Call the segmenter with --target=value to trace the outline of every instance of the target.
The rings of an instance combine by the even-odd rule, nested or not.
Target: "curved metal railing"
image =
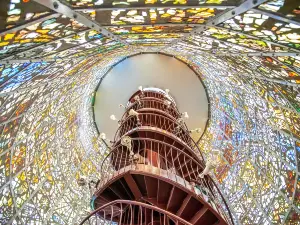
[[[189,177],[187,180],[196,179],[198,176],[190,176],[195,172],[192,170],[187,174],[187,170],[191,169],[195,169],[197,165],[197,171],[203,170],[205,166],[203,162],[198,159],[193,153],[193,151],[186,151],[188,146],[182,149],[177,148],[177,147],[162,141],[154,139],[148,138],[132,138],[132,148],[133,149],[129,150],[124,146],[120,143],[112,149],[109,153],[103,160],[100,168],[101,174],[105,174],[108,168],[103,167],[107,160],[111,160],[107,164],[108,167],[113,166],[116,171],[121,169],[126,166],[130,165],[133,161],[132,156],[130,156],[130,151],[141,156],[140,160],[145,159],[144,164],[151,165],[164,169],[168,169],[175,168],[176,174],[184,178]],[[157,159],[151,156],[154,155],[160,156]],[[180,173],[179,169],[185,173]]]
[[[173,104],[173,100],[171,101],[172,103],[168,108],[167,105],[164,101],[166,98],[165,94],[159,93],[161,96],[161,98],[157,99],[156,100],[153,96],[149,97],[145,96],[147,95],[141,95],[141,91],[137,91],[131,98],[132,98],[137,95],[141,96],[140,101],[142,102],[144,101],[149,103],[145,104],[139,104],[135,101],[131,103],[131,104],[127,106],[126,111],[123,116],[121,120],[121,122],[125,120],[128,116],[128,113],[130,109],[135,109],[133,110],[137,111],[141,109],[147,109],[147,107],[153,109],[158,109],[162,111],[164,111],[174,118],[177,119],[181,117],[181,114],[175,104]],[[192,149],[196,150],[196,151],[202,159],[204,159],[203,155],[201,151],[198,146],[192,138],[192,145],[193,145]],[[189,131],[187,125],[183,122],[182,126],[185,127],[186,131]],[[116,135],[115,137],[115,142],[116,140]],[[148,92],[151,93],[151,91]]]
[[[120,126],[115,134],[113,147],[106,153],[101,165],[100,172],[101,177],[97,186],[97,191],[94,196],[95,198],[112,182],[120,176],[134,169],[137,173],[151,171],[157,175],[176,183],[192,191],[209,204],[217,213],[223,217],[228,224],[234,224],[232,216],[227,204],[218,187],[210,176],[201,176],[205,165],[204,158],[198,146],[190,136],[190,133],[185,123],[178,120],[182,115],[178,110],[174,103],[166,104],[167,97],[161,93],[158,97],[152,93],[141,92],[137,92],[132,96],[121,121]],[[101,206],[102,213],[93,211],[95,215],[107,222],[107,211]],[[124,135],[129,136],[131,141],[130,147],[121,145],[121,139]],[[129,116],[130,108],[138,112],[138,116]],[[113,208],[116,217],[123,215],[123,210],[119,210],[119,214],[117,215],[118,210]],[[133,99],[139,94],[139,99]],[[105,205],[114,207],[110,203]],[[130,224],[137,224],[135,220]],[[121,225],[122,220],[118,220]],[[155,223],[152,219],[151,224]],[[118,221],[114,220],[117,224]]]
[[[170,133],[168,134],[174,135],[179,138],[189,146],[193,151],[200,155],[196,155],[201,158],[200,159],[204,161],[203,155],[195,141],[190,137],[188,128],[187,128],[186,124],[179,124],[176,120],[172,120],[172,119],[166,116],[160,114],[150,113],[139,113],[140,126],[147,126],[155,128],[159,128],[165,131]],[[124,120],[123,120],[115,134],[114,139],[114,143],[118,143],[122,136],[127,134],[131,131],[134,130],[138,131],[139,125],[136,116],[129,116]]]
[[[97,190],[102,187],[115,177],[116,177],[130,170],[139,170],[144,167],[155,167],[157,175],[163,174],[167,178],[189,189],[193,189],[195,193],[209,204],[213,208],[230,224],[234,224],[232,218],[229,208],[220,191],[210,176],[206,176],[200,180],[199,178],[204,168],[204,164],[193,155],[189,154],[185,151],[162,141],[146,138],[132,138],[132,151],[134,155],[130,155],[130,150],[120,144],[112,149],[102,162],[100,169],[101,178]]]
[[[133,102],[135,101],[134,97],[137,96],[139,96],[141,98],[146,97],[150,97],[160,99],[164,99],[166,98],[166,94],[161,92],[150,90],[144,90],[143,92],[139,90],[139,91],[136,92],[130,97],[129,102]],[[175,101],[171,98],[170,100],[173,102]]]
[[[114,140],[115,142],[125,134],[139,126],[147,126],[154,127],[158,128],[175,135],[190,146],[192,147],[192,139],[189,134],[189,131],[185,129],[185,127],[173,120],[169,117],[159,114],[155,113],[145,113],[143,112],[138,114],[139,121],[138,121],[136,116],[129,116],[124,120],[123,120],[115,134]]]
[[[79,225],[104,225],[111,224],[141,225],[145,224],[148,225],[171,224],[177,224],[192,225],[192,224],[172,213],[155,206],[140,202],[127,200],[115,200],[100,207],[89,214]],[[172,223],[169,222],[172,221]]]
[[[142,93],[141,91],[137,91],[135,94],[134,93],[130,99],[133,100],[134,96],[138,95],[140,97],[140,101],[145,101],[150,100],[158,101],[164,104],[164,108],[163,106],[162,109],[168,108],[167,105],[164,100],[169,100],[171,103],[170,107],[176,112],[170,114],[176,119],[178,118],[182,115],[181,114],[178,109],[173,99],[174,98],[168,99],[165,94],[161,93],[155,93],[160,95],[158,97],[154,96],[152,96],[153,92],[151,91],[147,91]],[[142,105],[142,104],[138,104],[138,103],[138,102],[134,100],[135,101],[129,101],[129,105],[127,105],[127,109],[126,111],[128,112],[136,103],[139,106],[135,109],[135,108],[132,109],[136,110],[143,108],[147,108]],[[152,106],[154,106],[149,108],[156,108],[154,103],[148,105]],[[124,116],[128,116],[126,115],[129,113],[124,113]],[[184,124],[186,128],[187,128],[186,124]],[[170,113],[169,110],[168,113]],[[149,99],[150,98],[152,99]],[[141,108],[138,108],[139,107]]]
[[[134,109],[136,111],[143,108],[156,109],[157,109],[168,112],[172,117],[176,118],[176,119],[180,117],[180,112],[179,112],[174,104],[169,105],[169,107],[163,99],[159,99],[144,97],[146,98],[141,98],[139,102],[140,102],[140,104],[137,102],[136,101],[131,104],[126,108],[126,112],[129,112],[130,109]],[[126,113],[123,115],[125,116],[128,114]]]

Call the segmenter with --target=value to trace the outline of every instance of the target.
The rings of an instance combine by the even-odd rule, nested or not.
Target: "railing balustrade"
[[[233,224],[231,217],[231,215],[225,200],[224,200],[220,191],[210,176],[205,176],[203,179],[199,178],[205,166],[202,161],[196,158],[195,156],[184,149],[179,149],[176,147],[162,141],[146,138],[132,138],[132,150],[120,144],[114,147],[104,159],[101,165],[100,170],[101,178],[97,189],[101,188],[112,179],[130,170],[142,171],[148,168],[155,167],[156,175],[164,176],[169,179],[175,181],[186,188],[192,190],[203,199],[222,216],[229,224]],[[130,154],[132,151],[134,155]]]
[[[167,111],[170,115],[176,119],[180,117],[181,114],[180,113],[176,108],[177,107],[173,104],[169,105],[163,100],[159,100],[154,98],[141,98],[138,103],[137,101],[136,101],[129,105],[128,104],[127,111],[131,110],[129,109],[133,109],[136,111],[140,109],[157,109],[163,111]],[[126,114],[125,112],[124,117]]]
[[[127,134],[131,131],[138,131],[138,130],[149,126],[154,128],[154,130],[158,130],[157,128],[161,129],[162,132],[168,132],[174,138],[179,138],[189,146],[190,146],[191,150],[198,154],[201,160],[204,161],[203,156],[198,146],[195,142],[190,136],[189,132],[185,124],[180,124],[176,121],[166,116],[154,113],[139,113],[138,118],[139,116],[139,122],[135,116],[129,116],[124,120],[123,120],[118,129],[114,137],[115,143],[123,136]]]
[[[141,202],[126,200],[116,200],[102,206],[95,210],[82,221],[79,225],[111,225],[115,224],[130,225],[161,225],[159,224],[168,225],[178,224],[189,225],[193,225],[178,216],[160,208],[147,204]]]
[[[143,126],[148,126],[152,127],[159,128],[172,134],[179,138],[183,141],[185,142],[191,147],[193,146],[192,139],[189,134],[189,130],[188,132],[183,125],[178,123],[170,118],[166,116],[155,113],[139,113],[138,117],[139,121],[138,122],[136,116],[129,116],[123,121],[122,122],[115,135],[115,141],[117,140],[128,132],[136,128]]]
[[[130,99],[125,112],[119,123],[120,125],[115,135],[113,145],[105,155],[100,168],[100,178],[96,188],[97,190],[93,198],[96,199],[94,206],[103,205],[87,217],[83,224],[88,221],[91,224],[109,224],[113,223],[133,225],[140,223],[144,225],[163,224],[190,224],[190,223],[175,215],[167,211],[148,204],[127,200],[117,200],[106,204],[105,198],[101,199],[101,193],[111,184],[122,177],[126,175],[127,172],[139,174],[151,174],[161,178],[177,185],[183,189],[188,189],[200,197],[199,201],[204,201],[222,217],[229,224],[233,225],[234,223],[232,216],[227,204],[214,180],[209,175],[201,176],[205,166],[205,160],[198,146],[191,137],[188,128],[184,122],[181,114],[178,110],[174,101],[163,93],[158,93],[151,91],[137,91]],[[149,221],[143,213],[142,209],[149,210],[156,210],[156,215],[163,214],[156,218],[152,217]]]

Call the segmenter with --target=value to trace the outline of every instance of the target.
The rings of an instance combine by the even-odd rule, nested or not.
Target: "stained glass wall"
[[[0,30],[0,224],[77,224],[89,211],[90,189],[78,186],[77,179],[83,176],[91,180],[101,179],[99,167],[108,150],[100,140],[94,123],[92,103],[95,88],[110,68],[116,63],[131,55],[143,52],[159,52],[174,56],[190,65],[198,72],[209,92],[211,117],[207,130],[199,144],[208,159],[214,149],[219,150],[219,160],[214,175],[224,193],[237,224],[300,224],[300,184],[299,171],[300,149],[300,76],[300,37],[299,2],[292,0],[257,1],[257,6],[239,7],[243,2],[229,0],[199,1],[133,1],[89,0],[59,1],[74,13],[80,14],[97,25],[93,27],[78,16],[70,17],[60,13],[57,8],[47,6],[47,1],[53,6],[53,1],[3,0],[1,4]],[[222,23],[212,23],[223,17],[227,17]],[[226,13],[236,9],[237,14]]]

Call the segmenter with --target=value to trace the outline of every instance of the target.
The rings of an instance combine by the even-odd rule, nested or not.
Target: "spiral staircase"
[[[101,169],[101,177],[97,183],[95,192],[91,201],[91,206],[94,211],[83,220],[81,224],[139,224],[176,224],[217,225],[234,224],[230,211],[220,191],[209,174],[204,173],[205,161],[184,122],[182,113],[178,111],[175,102],[169,94],[161,90],[140,90],[133,94],[129,100],[122,118],[118,121],[119,126],[109,153],[102,162]]]

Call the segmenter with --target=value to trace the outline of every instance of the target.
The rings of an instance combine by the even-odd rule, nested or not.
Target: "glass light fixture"
[[[110,119],[115,121],[116,120],[118,119],[114,116],[116,115],[112,115],[111,114]]]

